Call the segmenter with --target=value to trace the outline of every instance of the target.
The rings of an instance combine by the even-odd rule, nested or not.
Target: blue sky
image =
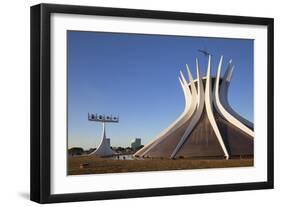
[[[182,69],[187,78],[185,64],[188,64],[195,79],[195,57],[199,58],[201,69],[201,75],[206,75],[206,58],[197,49],[206,48],[212,55],[212,74],[214,75],[220,56],[224,55],[224,60],[222,74],[225,70],[227,62],[232,59],[235,66],[229,92],[229,102],[234,109],[249,120],[253,122],[253,40],[195,37],[112,33],[67,31],[68,73],[68,147],[79,146],[87,149],[98,146],[100,140],[102,127],[100,123],[87,121],[87,112],[95,112],[103,114],[120,115],[120,123],[107,125],[107,137],[111,138],[111,146],[129,146],[131,140],[137,137],[142,138],[142,144],[146,143],[177,118],[184,109],[184,96],[178,79],[179,71]]]

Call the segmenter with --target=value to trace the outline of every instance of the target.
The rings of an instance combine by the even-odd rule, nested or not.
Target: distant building
[[[141,138],[135,138],[135,139],[131,141],[131,147],[134,151],[135,150],[141,146]]]

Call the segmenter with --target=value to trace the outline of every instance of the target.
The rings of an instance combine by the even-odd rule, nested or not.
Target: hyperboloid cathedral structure
[[[208,55],[207,73],[205,77],[201,77],[198,61],[196,58],[197,79],[194,80],[188,66],[186,64],[189,79],[188,83],[181,71],[180,72],[179,81],[183,91],[185,99],[185,107],[182,113],[169,127],[164,130],[150,142],[133,155],[137,157],[162,158],[195,158],[212,157],[230,159],[228,158],[239,156],[253,156],[254,146],[254,137],[253,124],[233,110],[228,101],[228,90],[234,67],[231,60],[228,64],[226,71],[221,79],[221,72],[223,56],[221,56],[217,69],[216,77],[211,77],[211,55]]]

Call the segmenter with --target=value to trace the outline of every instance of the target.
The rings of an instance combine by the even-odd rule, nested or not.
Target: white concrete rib
[[[208,63],[207,76],[205,90],[205,100],[206,112],[211,125],[213,129],[221,147],[224,153],[226,159],[229,159],[229,154],[227,150],[221,135],[217,125],[213,114],[212,103],[212,88],[211,69],[211,56],[209,55]]]
[[[223,106],[220,101],[219,92],[219,85],[220,79],[221,69],[223,58],[223,56],[221,56],[219,64],[217,70],[217,74],[216,79],[215,86],[213,94],[214,100],[214,104],[219,114],[223,117],[229,122],[244,132],[252,137],[254,137],[254,132],[241,122],[229,113],[228,112]]]
[[[181,71],[180,70],[180,75],[179,80],[183,90],[185,98],[185,109],[183,113],[167,128],[165,129],[157,136],[150,142],[140,150],[133,155],[136,156],[145,156],[146,153],[155,146],[160,143],[166,138],[173,132],[185,123],[191,117],[195,110],[196,106],[196,101],[194,101],[196,98],[197,94],[193,79],[191,74],[189,74],[189,76],[191,87],[191,92],[186,80],[183,75]]]
[[[204,108],[204,92],[202,80],[200,77],[200,71],[198,61],[196,58],[197,79],[197,92],[198,90],[197,99],[197,107],[196,111],[183,135],[175,148],[172,153],[170,157],[172,159],[174,158],[182,146],[186,141],[188,137],[200,119],[201,116]],[[187,67],[188,73],[190,73],[188,66]]]
[[[230,61],[219,88],[219,95],[220,101],[221,103],[228,112],[237,119],[245,125],[251,129],[255,128],[254,127],[253,123],[249,121],[243,117],[234,110],[229,103],[228,98],[228,93],[229,89],[230,81],[232,77],[234,66],[232,66],[232,62],[230,59]]]

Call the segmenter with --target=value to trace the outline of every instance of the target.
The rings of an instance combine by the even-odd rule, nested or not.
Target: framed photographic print
[[[273,188],[273,19],[269,18],[233,16],[142,10],[47,4],[41,4],[31,7],[31,200],[42,203],[94,200],[231,191]]]

